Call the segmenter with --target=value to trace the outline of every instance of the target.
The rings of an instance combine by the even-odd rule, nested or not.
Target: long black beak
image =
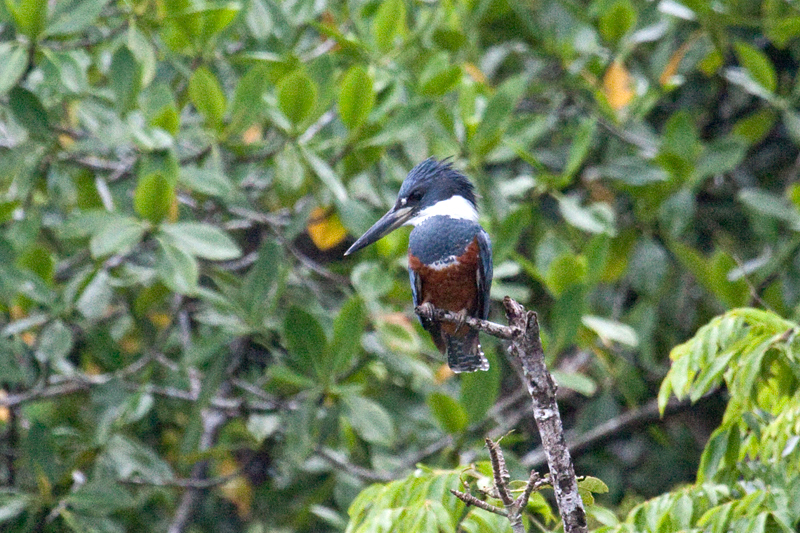
[[[410,219],[414,213],[412,207],[403,207],[399,208],[395,206],[383,216],[366,232],[343,254],[349,255],[377,241],[384,236],[400,226]]]

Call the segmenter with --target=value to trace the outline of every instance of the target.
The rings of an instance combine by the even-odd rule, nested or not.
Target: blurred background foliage
[[[464,481],[486,486],[484,436],[501,437],[514,478],[527,479],[527,468],[544,464],[518,370],[499,344],[484,338],[490,372],[453,377],[413,316],[405,263],[407,231],[398,231],[352,258],[341,254],[393,201],[407,170],[427,156],[451,157],[481,192],[482,222],[494,240],[495,298],[509,295],[540,313],[549,364],[560,385],[560,402],[580,475],[597,476],[609,487],[591,510],[592,524],[617,531],[672,531],[694,527],[723,531],[743,519],[751,531],[793,530],[799,519],[797,421],[799,365],[794,344],[800,299],[799,8],[785,0],[503,0],[383,1],[7,0],[0,5],[0,471],[0,522],[4,531],[344,531],[379,531],[403,523],[403,531],[498,531],[504,524],[480,509],[469,512],[443,489]],[[546,498],[536,497],[528,508],[541,529],[558,527]],[[745,305],[767,311],[731,311],[681,346],[715,316]],[[670,392],[697,403],[668,401]],[[658,390],[666,417],[658,421]]]

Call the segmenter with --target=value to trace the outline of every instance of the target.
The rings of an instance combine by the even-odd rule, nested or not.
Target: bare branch
[[[468,318],[463,322],[468,326],[499,338],[511,341],[511,353],[521,361],[529,395],[532,401],[534,414],[547,460],[558,507],[563,521],[565,533],[587,533],[586,517],[569,451],[566,445],[561,419],[556,400],[556,386],[544,363],[544,353],[541,343],[537,313],[528,310],[507,296],[503,301],[509,325],[505,326],[474,318]],[[417,315],[434,320],[458,323],[464,319],[454,313],[439,309],[426,309],[427,305],[416,308]],[[505,478],[499,459],[503,454],[496,453],[499,447],[488,443],[495,473],[495,482],[500,496],[506,504],[503,490]],[[514,502],[506,505],[509,520],[515,532],[522,527],[521,515],[512,513]]]
[[[475,506],[495,514],[502,516],[509,516],[506,510],[490,504],[484,501],[479,499],[471,494],[462,492],[454,489],[450,489],[451,493],[469,505]]]

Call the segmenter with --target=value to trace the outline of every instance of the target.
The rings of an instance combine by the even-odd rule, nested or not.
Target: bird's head
[[[474,188],[470,181],[462,174],[452,167],[450,162],[429,158],[417,165],[411,170],[401,186],[395,205],[350,247],[344,254],[347,255],[366,247],[402,225],[416,225],[433,216],[446,216],[451,218],[477,221],[478,216],[476,208]]]

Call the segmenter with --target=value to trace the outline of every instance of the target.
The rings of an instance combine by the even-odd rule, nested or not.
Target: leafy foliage
[[[702,402],[700,411],[615,434],[613,447],[590,442],[578,457],[577,472],[603,478],[610,491],[597,502],[622,509],[696,478],[699,484],[642,504],[621,527],[685,527],[688,500],[694,527],[723,529],[741,520],[754,530],[797,527],[795,468],[777,469],[796,456],[796,360],[793,334],[800,300],[797,72],[800,10],[789,2],[597,0],[387,2],[135,0],[7,0],[0,4],[0,490],[0,529],[11,531],[234,530],[343,531],[357,495],[376,479],[412,483],[407,473],[423,462],[428,480],[480,459],[483,434],[503,435],[513,476],[524,480],[537,437],[517,394],[519,381],[501,346],[484,341],[491,372],[453,378],[412,315],[405,263],[406,234],[399,231],[350,259],[340,253],[390,205],[407,170],[426,156],[448,157],[474,180],[481,197],[482,222],[493,238],[496,298],[508,294],[540,313],[548,361],[561,385],[564,418],[578,437],[623,413],[643,413],[662,381],[662,407],[670,392]],[[503,522],[482,512],[454,513],[454,502],[441,490],[416,516],[421,522],[479,532]],[[590,516],[613,528],[614,513],[597,505]],[[199,495],[189,516],[177,512],[188,495]],[[720,423],[721,392],[725,385],[731,398]],[[680,345],[718,314],[689,344]]]

